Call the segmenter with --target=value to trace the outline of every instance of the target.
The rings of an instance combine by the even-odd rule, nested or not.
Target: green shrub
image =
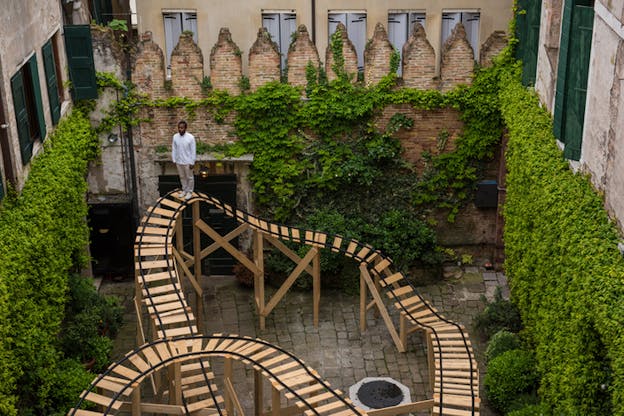
[[[87,371],[81,363],[73,359],[66,359],[60,362],[53,374],[53,379],[51,385],[52,390],[55,392],[52,400],[49,405],[53,412],[57,411],[60,416],[66,414],[70,406],[77,402],[79,396],[89,385],[94,378],[94,374]]]
[[[489,363],[487,373],[484,379],[484,384],[487,397],[494,408],[504,413],[510,410],[520,394],[536,392],[538,377],[535,367],[535,362],[532,353],[524,350],[517,349],[508,351],[495,358]]]
[[[490,339],[486,351],[486,362],[489,362],[493,359],[505,352],[511,350],[517,349],[521,347],[520,339],[517,334],[510,332],[506,330],[500,330],[493,335]]]
[[[518,332],[522,327],[522,322],[518,308],[511,302],[502,298],[500,287],[496,289],[493,302],[487,304],[484,310],[474,318],[474,326],[480,336],[486,340],[491,338],[497,331],[506,330],[512,332]]]
[[[529,404],[517,410],[510,411],[506,416],[551,416],[552,414],[549,408],[544,404]]]

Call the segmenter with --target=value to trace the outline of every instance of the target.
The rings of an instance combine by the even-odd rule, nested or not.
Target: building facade
[[[524,3],[528,18],[536,23],[535,34],[527,36],[534,44],[530,46],[536,59],[535,65],[524,70],[530,73],[527,79],[534,79],[535,89],[545,107],[553,114],[554,132],[566,157],[573,167],[589,174],[596,189],[604,195],[605,208],[616,221],[622,230],[624,223],[624,132],[621,128],[624,124],[624,95],[621,91],[624,75],[624,0],[544,0]]]
[[[10,0],[3,2],[4,7],[0,22],[0,112],[0,198],[6,193],[7,185],[12,184],[17,190],[21,189],[28,175],[30,163],[34,155],[40,152],[46,137],[69,107],[70,96],[66,87],[67,76],[65,48],[63,38],[63,16],[60,2],[56,0]]]
[[[194,40],[203,51],[209,51],[217,41],[220,28],[229,27],[234,42],[244,51],[249,50],[255,40],[258,28],[266,27],[279,48],[284,69],[289,45],[298,26],[302,24],[307,27],[311,39],[319,51],[325,51],[330,37],[339,23],[344,24],[357,52],[359,69],[363,69],[363,54],[367,41],[373,37],[376,24],[381,23],[386,27],[390,41],[400,52],[416,21],[422,24],[437,57],[436,69],[439,73],[441,49],[457,22],[463,23],[477,62],[481,46],[494,31],[506,31],[512,15],[513,0],[423,0],[416,2],[408,0],[394,0],[383,2],[372,0],[339,0],[335,1],[319,0],[308,0],[296,2],[285,0],[260,1],[256,0],[233,2],[218,0],[207,3],[199,0],[136,0],[137,28],[139,33],[151,31],[155,43],[163,49],[168,70],[171,64],[170,58],[180,33],[184,31],[192,31]],[[247,71],[247,62],[243,61],[243,72]]]

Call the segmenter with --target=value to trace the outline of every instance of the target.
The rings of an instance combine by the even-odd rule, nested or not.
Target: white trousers
[[[191,169],[191,165],[176,164],[176,165],[181,183],[182,190],[185,192],[193,192],[194,188],[194,179],[193,170]]]

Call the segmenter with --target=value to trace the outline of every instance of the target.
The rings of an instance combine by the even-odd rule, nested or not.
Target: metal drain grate
[[[410,393],[408,388],[402,384],[388,377],[367,377],[349,388],[350,399],[358,406],[366,410],[379,409],[398,405],[411,402]]]

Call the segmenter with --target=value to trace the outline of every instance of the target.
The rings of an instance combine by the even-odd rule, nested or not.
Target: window
[[[293,13],[262,13],[262,24],[271,36],[272,41],[276,43],[281,57],[281,69],[283,72],[287,65],[287,56],[292,34],[296,32],[296,15]]]
[[[346,28],[348,36],[356,50],[359,70],[363,72],[364,66],[364,51],[367,40],[366,37],[366,13],[352,13],[346,12],[344,13],[329,13],[329,20],[328,25],[330,38],[336,30],[339,23],[343,23]]]
[[[58,55],[55,42],[51,39],[43,46],[42,51],[48,97],[50,107],[51,117],[53,125],[57,124],[60,118],[60,113],[62,90],[60,90],[60,83],[57,74],[61,74],[58,68]]]
[[[424,12],[392,12],[388,14],[388,34],[389,40],[395,49],[398,50],[402,61],[402,49],[410,35],[416,22],[420,23],[424,28],[425,24],[425,20],[426,16]],[[399,75],[402,73],[402,65],[400,64],[397,71]]]
[[[466,31],[467,39],[473,50],[475,60],[478,60],[479,44],[479,29],[480,13],[476,12],[446,12],[442,14],[442,45],[447,40],[458,22],[462,23]]]
[[[516,21],[516,35],[518,42],[516,49],[516,58],[522,61],[522,82],[524,86],[534,85],[536,79],[537,61],[539,45],[540,15],[541,17],[541,0],[517,0],[515,17]]]
[[[163,17],[165,32],[166,60],[167,70],[167,76],[171,76],[171,55],[173,50],[178,43],[180,34],[185,31],[189,31],[193,32],[193,39],[196,44],[197,42],[197,17],[196,12],[164,12]]]
[[[23,164],[27,164],[32,156],[32,150],[33,142],[37,139],[44,140],[46,133],[46,129],[41,96],[36,55],[33,55],[29,60],[11,79],[11,87],[21,155]]]

